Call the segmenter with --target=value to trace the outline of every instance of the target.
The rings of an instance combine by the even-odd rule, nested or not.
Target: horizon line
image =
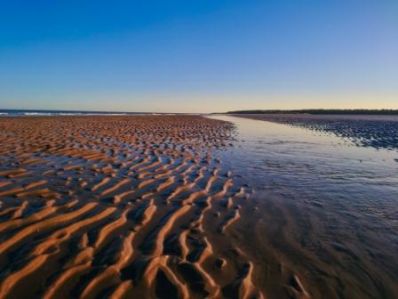
[[[36,109],[4,108],[0,108],[0,111],[5,112],[45,112],[52,113],[50,112],[90,113],[113,114],[254,114],[258,113],[262,114],[267,113],[275,114],[280,113],[317,113],[321,114],[330,113],[337,114],[340,112],[346,114],[350,112],[355,113],[373,113],[371,114],[385,112],[389,114],[398,114],[398,109],[390,108],[382,108],[378,109],[366,108],[314,108],[292,109],[246,109],[234,110],[219,112],[163,112],[139,111],[124,111],[102,110],[92,110],[58,109]]]

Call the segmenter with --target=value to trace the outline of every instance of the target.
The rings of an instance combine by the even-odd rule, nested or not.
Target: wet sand
[[[212,116],[212,118],[233,122],[238,133],[234,146],[220,153],[221,159],[227,168],[241,175],[240,181],[249,183],[255,192],[240,210],[241,219],[230,230],[239,241],[238,246],[243,248],[260,269],[259,274],[267,298],[300,298],[305,294],[312,298],[392,298],[398,298],[398,261],[395,256],[398,251],[397,233],[398,229],[398,174],[396,161],[398,152],[387,149],[378,149],[368,146],[355,146],[332,134],[325,134],[298,126],[227,116]]]
[[[353,163],[352,157],[364,155],[357,147],[347,147],[351,154],[344,155],[344,148],[329,147],[305,133],[301,135],[294,130],[311,131],[273,123],[231,118],[210,119],[198,116],[58,116],[54,117],[0,117],[0,298],[287,298],[396,298],[398,267],[394,254],[396,250],[397,180],[396,171],[389,161],[384,162],[368,147],[364,157],[375,161]]]
[[[222,168],[219,160],[213,157],[212,151],[230,146],[233,135],[233,127],[230,123],[196,116],[114,116],[60,117],[22,117],[0,118],[0,298],[249,298],[263,298],[264,288],[260,273],[264,271],[238,243],[230,230],[241,218],[240,210],[250,198],[251,190],[237,181],[232,173]],[[302,298],[307,296],[298,277],[294,277],[291,288]]]
[[[233,116],[259,120],[267,121],[301,127],[324,133],[330,133],[336,136],[345,138],[358,146],[366,146],[378,149],[387,149],[398,150],[398,115],[322,115],[300,114],[237,114]]]

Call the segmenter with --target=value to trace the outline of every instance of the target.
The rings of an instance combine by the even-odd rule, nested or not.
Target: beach
[[[236,247],[229,236],[229,227],[240,218],[239,209],[250,196],[250,190],[235,181],[232,173],[223,171],[219,166],[221,162],[211,156],[213,150],[228,147],[233,137],[233,128],[230,123],[196,116],[72,116],[41,117],[0,118],[0,205],[0,237],[0,298],[176,298],[218,298],[222,296],[248,298],[252,296],[263,297],[255,279],[255,265],[241,248]]]
[[[380,149],[345,141],[341,137],[298,126],[226,116],[158,115],[109,115],[65,116],[0,117],[0,298],[302,298],[393,298],[397,294],[396,279],[396,199],[398,195],[395,152],[384,148]]]
[[[0,19],[0,299],[398,299],[398,1],[172,1],[22,1],[2,1]]]

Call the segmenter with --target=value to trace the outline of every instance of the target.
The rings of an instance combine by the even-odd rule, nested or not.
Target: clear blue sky
[[[398,108],[398,0],[275,0],[252,1],[248,0],[154,1],[72,1],[39,0],[35,1],[0,1],[0,108],[152,111],[173,112],[203,112],[239,109],[300,108]]]

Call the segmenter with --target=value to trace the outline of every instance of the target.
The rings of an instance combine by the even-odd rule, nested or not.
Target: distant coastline
[[[243,110],[229,111],[224,114],[301,114],[322,115],[332,115],[330,114],[337,115],[398,115],[398,109],[299,109],[295,110]]]
[[[266,114],[275,115],[281,114],[286,115],[298,115],[302,114],[313,115],[394,115],[398,115],[398,109],[306,109],[284,110],[238,110],[225,112],[205,113],[169,113],[147,112],[111,111],[100,111],[78,110],[57,110],[35,109],[0,109],[0,117],[3,116],[61,116],[108,115],[153,115],[194,115],[217,114],[238,114],[249,115],[253,114],[268,115]]]

